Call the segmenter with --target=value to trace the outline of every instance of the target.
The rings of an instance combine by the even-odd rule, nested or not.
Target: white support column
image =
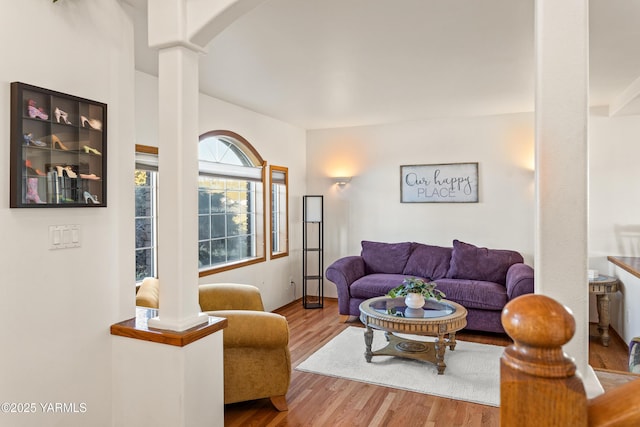
[[[198,162],[198,52],[182,44],[159,49],[159,168],[158,203],[159,207],[158,222],[158,257],[160,292],[160,318],[149,319],[149,325],[156,328],[181,331],[205,322],[208,317],[200,313],[198,302],[197,214]]]
[[[536,292],[550,296],[571,309],[576,320],[576,332],[573,339],[565,346],[565,351],[574,358],[579,371],[584,374],[590,369],[588,365],[588,289],[587,285],[588,245],[588,148],[587,141],[588,105],[588,0],[535,0],[536,86],[535,102],[537,211],[535,263],[536,271]]]
[[[158,272],[160,287],[159,317],[148,321],[150,327],[181,331],[205,322],[207,317],[199,313],[198,296],[198,253],[197,248],[198,234],[198,127],[199,71],[198,54],[205,53],[203,48],[210,40],[238,17],[260,4],[263,0],[226,0],[217,2],[198,0],[156,0],[148,2],[149,45],[159,49],[159,123],[158,248]]]

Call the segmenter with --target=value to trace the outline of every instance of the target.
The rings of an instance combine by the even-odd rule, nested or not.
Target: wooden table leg
[[[454,351],[456,346],[456,335],[454,331],[453,333],[449,333],[448,345],[451,351]]]
[[[444,355],[447,344],[444,339],[444,334],[439,334],[437,339],[435,342],[436,361],[438,371],[438,375],[443,375],[446,365],[444,362]]]
[[[608,294],[596,294],[597,302],[597,309],[599,321],[598,325],[598,329],[601,339],[603,346],[609,347],[608,346],[610,338],[609,334],[610,314],[610,300]]]

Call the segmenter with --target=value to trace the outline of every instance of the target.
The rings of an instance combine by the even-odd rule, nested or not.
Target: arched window
[[[235,133],[228,131],[212,131],[201,135],[199,144],[198,225],[199,223],[198,242],[200,277],[213,273],[265,260],[264,161],[247,140]]]

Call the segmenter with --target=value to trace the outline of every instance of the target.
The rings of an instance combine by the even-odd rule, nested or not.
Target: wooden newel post
[[[506,348],[501,359],[501,393],[500,422],[501,426],[567,426],[578,427],[587,425],[587,399],[581,379],[575,376],[576,367],[573,361],[561,349],[572,337],[575,331],[575,320],[568,309],[553,299],[543,295],[530,294],[519,297],[508,303],[502,313],[502,323],[506,332],[515,343]]]

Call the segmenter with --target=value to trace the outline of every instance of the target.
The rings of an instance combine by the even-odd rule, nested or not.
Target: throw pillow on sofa
[[[414,248],[404,269],[403,274],[422,278],[430,280],[445,278],[449,269],[452,253],[452,248],[442,247],[423,244],[418,243],[414,243]]]
[[[493,282],[505,285],[507,271],[512,264],[524,262],[523,258],[518,252],[507,250],[488,249],[459,241],[454,239],[450,269],[446,277],[456,279],[469,279]]]
[[[412,246],[410,242],[396,243],[387,243],[367,241],[361,241],[362,248],[361,255],[364,261],[365,267],[367,274],[376,273],[380,273],[401,274],[411,253]]]

